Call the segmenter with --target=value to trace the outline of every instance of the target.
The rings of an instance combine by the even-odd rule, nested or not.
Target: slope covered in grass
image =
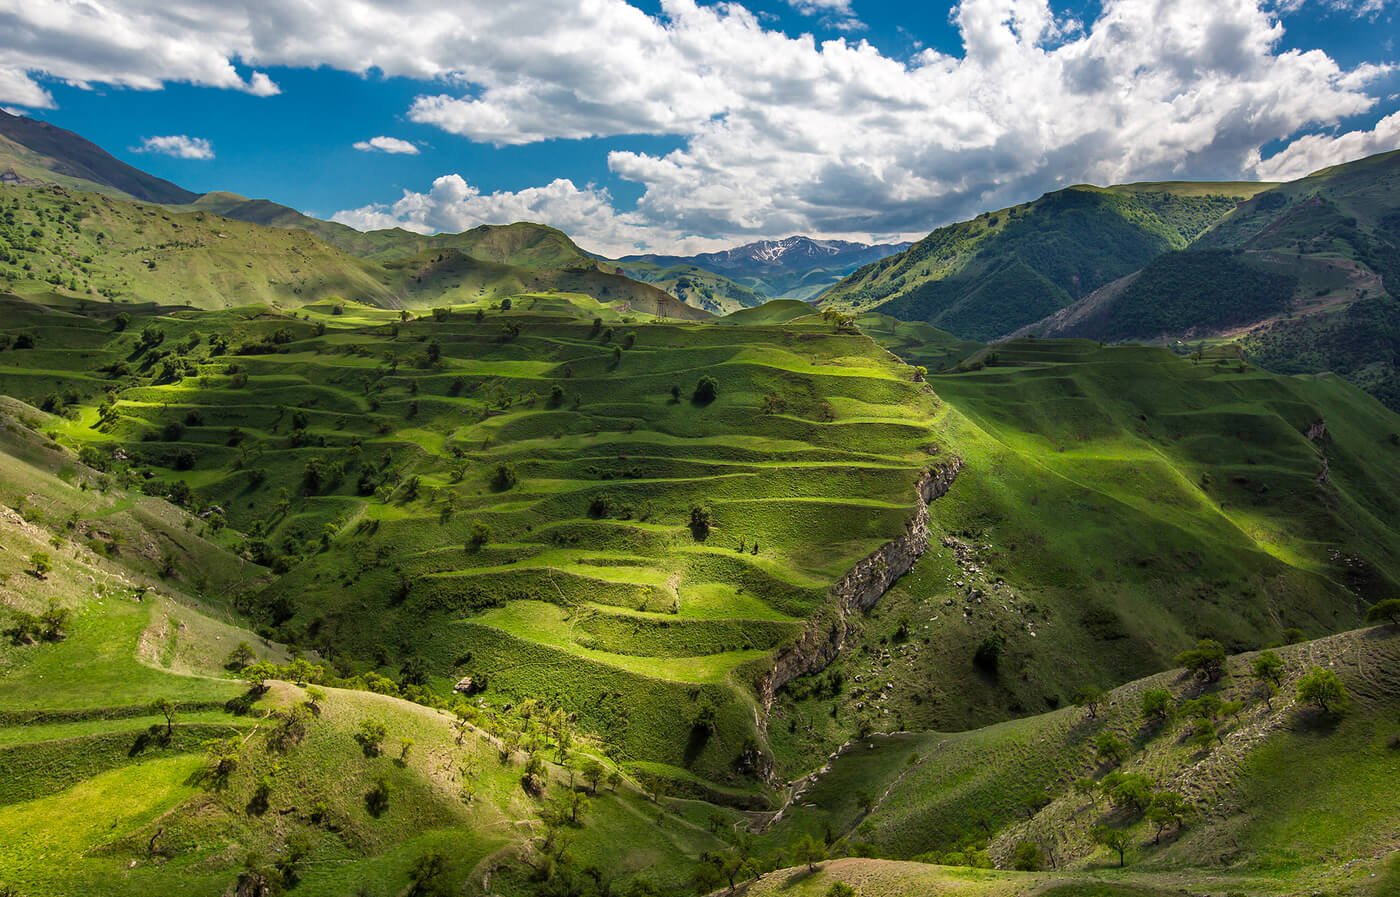
[[[809,757],[853,731],[958,730],[1063,706],[1085,682],[1108,686],[1168,667],[1178,651],[1209,635],[1237,652],[1269,645],[1294,626],[1315,637],[1356,625],[1370,604],[1393,595],[1400,570],[1400,511],[1394,501],[1400,449],[1389,438],[1400,420],[1338,377],[1281,377],[1229,361],[1196,364],[1159,348],[1101,348],[1090,342],[1027,340],[995,347],[996,363],[979,371],[928,378],[946,405],[935,426],[965,464],[952,491],[930,507],[937,543],[861,622],[862,633],[825,673],[795,681],[774,709],[769,728],[781,769],[801,774]]]
[[[837,332],[820,318],[776,328],[662,324],[574,295],[517,296],[509,310],[465,307],[416,320],[361,306],[311,305],[304,321],[252,309],[215,313],[153,309],[120,330],[105,309],[47,313],[34,306],[12,306],[40,345],[85,345],[81,363],[41,347],[6,353],[2,388],[72,416],[56,428],[113,473],[151,470],[148,491],[170,494],[248,534],[239,547],[281,575],[276,584],[239,604],[275,634],[361,667],[426,678],[440,693],[468,674],[498,703],[551,693],[624,759],[662,763],[715,782],[754,788],[764,772],[763,732],[754,714],[756,681],[849,566],[905,529],[920,472],[935,464],[934,397],[895,359],[863,336]],[[143,346],[148,327],[163,333],[158,347]],[[715,382],[713,399],[697,392],[704,377]]]
[[[940,228],[902,253],[865,266],[822,295],[821,305],[857,311],[876,310],[904,320],[925,321],[965,339],[990,340],[1040,319],[1139,268],[1164,251],[1183,248],[1243,199],[1271,185],[1162,183],[1103,188],[1079,186],[1051,193],[1034,201]]]

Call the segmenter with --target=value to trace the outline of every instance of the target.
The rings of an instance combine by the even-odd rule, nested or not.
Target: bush
[[[1400,598],[1390,598],[1378,602],[1368,610],[1366,618],[1367,622],[1375,623],[1388,622],[1393,625],[1400,626]]]
[[[1013,868],[1019,871],[1038,871],[1044,868],[1045,862],[1045,854],[1038,844],[1032,841],[1021,841],[1015,848],[1012,855]]]
[[[694,537],[698,540],[703,540],[708,536],[711,525],[711,517],[709,509],[704,506],[693,506],[690,512],[689,527]]]

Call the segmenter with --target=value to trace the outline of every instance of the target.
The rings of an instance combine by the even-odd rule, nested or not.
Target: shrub
[[[1045,854],[1038,844],[1032,841],[1023,841],[1018,843],[1012,854],[1013,868],[1019,871],[1038,871],[1044,868],[1045,862]]]
[[[972,661],[975,667],[989,674],[995,674],[998,670],[1000,657],[1004,648],[1004,640],[1002,636],[994,633],[982,639],[974,653]]]
[[[1144,717],[1161,722],[1168,720],[1175,712],[1174,700],[1170,692],[1164,689],[1148,689],[1141,695],[1141,706]]]
[[[690,512],[689,527],[694,537],[698,540],[703,540],[709,533],[711,525],[711,515],[709,509],[704,506],[693,506]]]
[[[380,754],[383,741],[387,738],[387,728],[382,722],[372,719],[367,719],[362,721],[354,736],[355,740],[359,743],[366,757],[374,757]]]

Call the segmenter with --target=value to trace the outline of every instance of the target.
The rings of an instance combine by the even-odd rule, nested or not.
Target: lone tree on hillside
[[[1283,661],[1277,653],[1271,650],[1265,650],[1256,656],[1251,662],[1251,673],[1256,680],[1271,682],[1275,686],[1279,685],[1283,668]]]
[[[1087,710],[1090,718],[1097,717],[1097,713],[1105,698],[1104,690],[1096,685],[1091,684],[1082,687],[1076,692],[1073,698],[1073,702],[1076,706]]]
[[[1325,713],[1340,713],[1345,711],[1348,700],[1347,692],[1341,679],[1335,672],[1319,667],[1314,667],[1299,679],[1297,687],[1297,696],[1300,701],[1315,704]]]
[[[826,851],[824,846],[813,838],[810,834],[804,834],[791,848],[792,858],[797,863],[805,864],[809,871],[813,871],[816,864],[826,858]]]
[[[42,636],[45,640],[53,642],[64,640],[71,621],[71,612],[66,608],[62,606],[54,599],[50,599],[48,606],[44,613],[40,616],[39,621],[42,627]]]
[[[41,552],[36,552],[31,555],[30,560],[31,568],[34,575],[41,580],[46,579],[47,574],[52,570],[52,565],[50,557],[47,553]]]
[[[1165,722],[1173,716],[1175,711],[1175,702],[1170,692],[1164,689],[1149,689],[1144,691],[1141,697],[1141,705],[1144,718],[1158,722]]]
[[[1096,826],[1092,834],[1094,842],[1118,853],[1120,868],[1124,866],[1126,851],[1130,845],[1130,840],[1127,832],[1102,826]]]
[[[1205,638],[1198,641],[1195,647],[1179,654],[1175,660],[1198,677],[1210,682],[1215,682],[1223,676],[1226,670],[1226,655],[1223,645],[1214,639]]]
[[[691,508],[689,527],[697,541],[705,539],[709,533],[711,524],[711,516],[708,508],[699,504]]]
[[[164,738],[167,743],[173,736],[173,723],[177,713],[176,705],[167,698],[162,696],[152,701],[151,710],[165,717],[166,723]]]
[[[1400,626],[1400,598],[1389,598],[1381,601],[1371,607],[1367,612],[1366,621],[1374,623],[1388,622],[1394,626]]]
[[[701,377],[698,382],[693,394],[693,401],[699,404],[707,404],[716,400],[718,389],[718,383],[714,378],[707,375]]]
[[[1154,843],[1160,843],[1161,834],[1169,826],[1173,826],[1179,831],[1187,817],[1194,811],[1194,807],[1176,792],[1167,791],[1156,794],[1148,810],[1147,818],[1156,827]]]

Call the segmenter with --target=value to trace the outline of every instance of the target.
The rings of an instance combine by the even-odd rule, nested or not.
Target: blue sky
[[[35,0],[0,16],[0,103],[81,133],[132,164],[198,191],[221,189],[277,201],[364,228],[396,224],[426,231],[525,217],[564,227],[589,249],[701,249],[796,232],[860,238],[905,237],[1069,183],[1158,178],[1288,177],[1355,155],[1395,148],[1400,127],[1394,0],[1314,0],[1262,5],[1250,0],[1129,0],[1060,4],[1034,0],[967,0],[951,6],[848,0],[769,0],[738,6],[661,2],[518,0],[505,13],[481,0],[464,0],[457,11],[376,0],[345,0],[304,21],[269,0],[232,8],[208,2],[207,21],[165,18],[161,7],[136,0],[115,0],[97,18],[53,15],[61,0]],[[208,142],[202,159],[140,149],[157,136]],[[413,153],[356,150],[355,144],[379,137],[409,142]],[[337,15],[360,24],[325,28]]]

